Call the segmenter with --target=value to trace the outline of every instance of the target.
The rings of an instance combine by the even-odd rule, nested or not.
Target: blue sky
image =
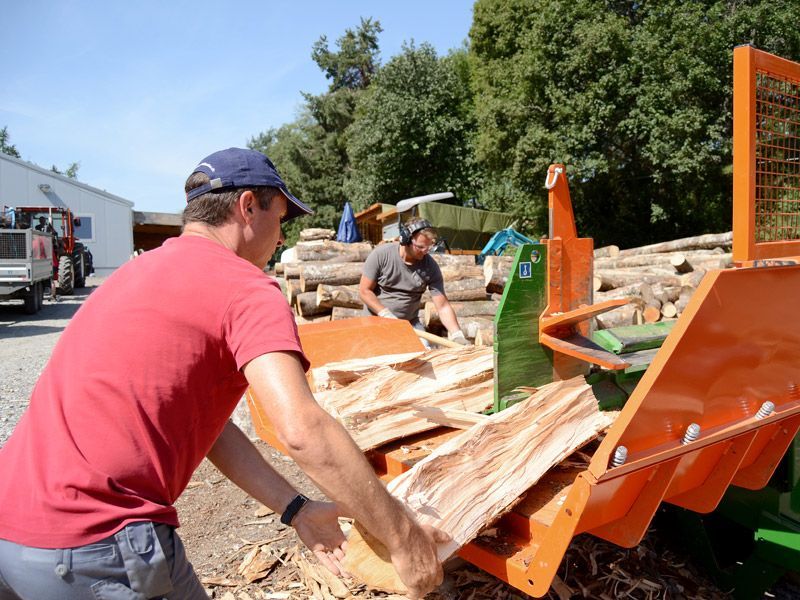
[[[36,0],[2,1],[3,41],[0,56],[0,128],[7,125],[11,140],[24,159],[47,168],[54,164],[63,170],[72,162],[80,161],[78,180],[134,201],[136,211],[179,212],[183,206],[183,181],[201,158],[225,146],[245,146],[249,138],[267,129],[293,120],[302,103],[301,92],[321,93],[329,84],[310,56],[312,45],[322,34],[327,36],[331,50],[346,28],[355,28],[363,16],[379,20],[384,30],[379,39],[383,63],[400,51],[403,41],[430,42],[441,55],[466,41],[472,18],[472,0],[338,1],[156,1]]]

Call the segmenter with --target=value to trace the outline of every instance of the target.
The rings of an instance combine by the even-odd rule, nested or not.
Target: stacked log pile
[[[306,323],[364,316],[364,307],[358,293],[358,285],[366,258],[373,248],[368,242],[346,244],[334,241],[335,231],[322,229],[306,229],[301,232],[300,240],[293,249],[293,262],[276,264],[275,273],[295,314],[298,323]],[[441,268],[447,295],[455,310],[466,336],[473,341],[481,331],[486,344],[491,344],[492,321],[497,308],[498,300],[493,300],[484,283],[484,269],[476,264],[474,255],[434,254],[434,258]],[[431,333],[441,335],[445,332],[429,293],[423,295],[420,319]]]
[[[731,253],[732,233],[709,234],[621,250],[616,245],[599,248],[594,251],[594,302],[629,297],[630,304],[597,317],[598,328],[648,323],[677,318],[685,308],[694,291],[708,270],[727,268],[732,265]],[[334,230],[306,229],[294,249],[295,262],[276,264],[276,273],[299,323],[358,317],[364,314],[358,287],[364,263],[373,246],[367,242],[348,244],[333,241]],[[493,336],[493,320],[513,262],[511,256],[488,256],[482,266],[477,266],[473,255],[434,254],[434,258],[442,270],[447,295],[467,338],[478,344],[491,345]],[[419,318],[431,333],[443,336],[445,332],[434,304],[426,292]]]

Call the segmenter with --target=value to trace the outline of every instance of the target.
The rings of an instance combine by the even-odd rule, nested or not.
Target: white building
[[[49,206],[69,208],[75,216],[80,217],[80,226],[76,228],[76,235],[92,254],[96,275],[107,275],[129,259],[133,251],[133,202],[53,172],[28,162],[0,153],[0,206]]]

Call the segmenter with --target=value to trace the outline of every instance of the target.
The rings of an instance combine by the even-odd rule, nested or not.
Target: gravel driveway
[[[61,296],[57,302],[52,302],[47,295],[42,309],[37,315],[25,315],[21,301],[0,302],[0,445],[4,444],[27,406],[31,392],[53,349],[62,331],[86,298],[104,279],[97,277],[89,277],[86,288],[76,290],[75,296]]]

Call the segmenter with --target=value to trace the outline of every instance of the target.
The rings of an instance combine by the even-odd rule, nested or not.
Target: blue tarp
[[[348,243],[358,242],[362,240],[353,211],[349,202],[345,202],[343,211],[338,228],[336,237],[337,241]]]

